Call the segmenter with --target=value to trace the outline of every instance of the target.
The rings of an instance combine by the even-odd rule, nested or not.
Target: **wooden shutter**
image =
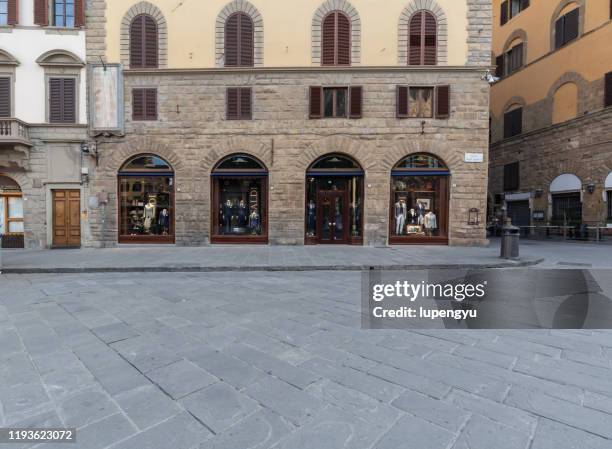
[[[424,38],[423,61],[424,65],[437,65],[437,23],[435,18],[432,13],[424,12],[423,17],[423,30]]]
[[[502,26],[508,22],[508,7],[509,3],[508,0],[501,2],[500,21],[500,22]]]
[[[450,86],[448,85],[436,86],[436,118],[441,119],[449,118],[450,114]]]
[[[239,58],[238,54],[239,38],[239,16],[236,13],[228,18],[226,22],[224,39],[225,43],[225,67],[233,67],[238,66]]]
[[[137,121],[145,120],[145,98],[144,89],[132,89],[132,120]]]
[[[240,110],[239,115],[241,120],[250,120],[252,117],[252,88],[239,88],[239,104]]]
[[[323,91],[322,87],[310,87],[310,103],[309,107],[310,111],[309,115],[311,119],[317,119],[322,117],[322,112],[323,104],[322,106],[323,96]]]
[[[396,114],[398,118],[408,118],[409,114],[409,87],[405,86],[397,86],[397,101]]]
[[[505,55],[501,55],[496,58],[496,76],[500,78],[503,78],[505,74],[504,71],[505,70],[504,63],[505,59]]]
[[[18,0],[8,0],[7,7],[7,25],[17,25],[18,23],[19,12],[18,11]]]
[[[148,15],[144,15],[144,46],[143,50],[144,56],[144,67],[149,68],[158,68],[158,34],[157,25],[154,19]]]
[[[353,86],[349,88],[349,118],[353,119],[357,119],[362,118],[363,100],[363,88],[360,86]]]
[[[520,6],[520,10],[522,11],[526,9],[530,6],[530,0],[521,0]]]
[[[238,49],[239,53],[239,59],[241,67],[252,67],[254,64],[254,26],[252,20],[248,15],[242,13],[238,15],[240,23],[239,32],[240,32],[239,39],[240,44]]]
[[[73,78],[49,78],[49,121],[52,123],[76,123],[76,80]]]
[[[157,110],[157,89],[145,89],[144,100],[145,98],[145,103],[144,107],[145,117],[146,120],[157,120],[158,115]]]
[[[337,21],[337,59],[336,61],[337,65],[351,65],[351,25],[348,17],[341,12],[336,13]]]
[[[75,10],[75,27],[81,27],[85,26],[85,1],[87,0],[75,0],[74,6]]]
[[[605,101],[605,107],[612,106],[612,72],[610,72],[605,75],[605,85],[604,89],[605,95],[604,93]]]
[[[559,48],[564,45],[564,36],[565,30],[564,21],[564,17],[560,17],[555,23],[555,48]]]
[[[143,43],[144,33],[143,29],[144,25],[143,16],[137,16],[132,22],[130,28],[130,68],[140,68],[144,67],[144,60]]]
[[[11,77],[0,77],[0,117],[4,118],[11,117]]]
[[[240,110],[239,103],[239,88],[227,88],[226,95],[226,116],[228,120],[237,120],[240,118],[239,111]]]
[[[513,56],[514,60],[513,65],[514,70],[518,70],[519,68],[523,66],[524,50],[524,43],[520,43],[513,48]]]
[[[409,27],[409,65],[421,65],[422,57],[421,59],[423,42],[422,29],[423,13],[419,11],[412,16]]]
[[[34,24],[42,26],[48,26],[48,0],[34,0]]]
[[[154,19],[150,15],[142,14],[133,19],[130,28],[130,68],[158,68],[158,34],[157,25]]]
[[[564,17],[565,21],[564,43],[567,43],[575,39],[579,36],[579,22],[580,8],[577,8],[567,13]]]
[[[321,47],[322,57],[322,65],[335,65],[336,57],[336,45],[335,41],[336,29],[336,16],[334,12],[325,18],[322,25],[322,42]]]

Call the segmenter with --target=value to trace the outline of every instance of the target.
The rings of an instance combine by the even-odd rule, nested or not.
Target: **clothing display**
[[[161,233],[165,235],[169,233],[170,220],[170,216],[167,209],[163,209],[160,213],[158,219],[158,225]]]
[[[308,236],[314,236],[316,231],[316,203],[312,200],[308,202],[307,209],[307,232]]]
[[[257,211],[253,211],[249,217],[249,229],[251,230],[251,234],[258,234],[260,230],[261,224],[260,216]]]
[[[247,207],[244,201],[242,200],[238,203],[237,210],[237,227],[242,228],[246,227],[247,223]]]
[[[262,193],[264,186],[264,178],[215,178],[213,188],[220,199],[217,208],[218,223],[213,237],[218,236],[230,236],[243,237],[260,236],[265,233],[263,217],[264,210],[262,201],[266,200]]]
[[[404,232],[404,227],[406,222],[407,214],[407,206],[404,201],[400,200],[395,205],[396,235],[402,235]]]
[[[146,233],[150,233],[153,222],[154,224],[156,213],[156,209],[155,202],[152,200],[144,206],[144,229]]]
[[[407,220],[409,224],[416,225],[417,223],[417,214],[414,208],[411,208],[408,214]]]

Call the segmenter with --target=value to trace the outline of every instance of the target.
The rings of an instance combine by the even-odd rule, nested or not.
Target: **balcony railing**
[[[13,144],[20,144],[28,146],[32,146],[30,139],[28,125],[20,120],[15,118],[0,118],[0,144],[6,143]]]

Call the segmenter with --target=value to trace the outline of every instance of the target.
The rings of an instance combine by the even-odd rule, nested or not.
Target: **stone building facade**
[[[516,225],[524,226],[524,230],[549,227],[549,233],[567,233],[583,224],[591,228],[600,228],[600,234],[612,225],[612,108],[612,62],[609,56],[609,41],[612,37],[611,6],[605,2],[564,1],[532,4],[525,9],[507,10],[509,4],[500,1],[494,2],[494,55],[501,81],[492,87],[491,116],[490,218],[500,217],[504,206]]]
[[[231,237],[217,235],[227,219],[217,192],[238,175],[224,169],[224,161],[237,155],[257,162],[263,173],[258,208],[249,203],[248,231],[235,241],[244,245],[257,233],[252,226],[253,211],[261,214],[265,237],[252,242],[297,245],[316,243],[309,234],[308,183],[317,178],[316,163],[328,157],[350,160],[358,172],[351,177],[360,190],[340,198],[336,211],[350,208],[342,202],[350,200],[352,215],[359,206],[359,222],[336,243],[387,245],[393,232],[393,174],[402,160],[418,154],[437,166],[423,167],[429,193],[421,194],[425,205],[438,213],[438,225],[426,233],[434,242],[455,245],[486,245],[483,215],[486,209],[489,85],[481,78],[490,64],[491,4],[484,0],[416,2],[421,10],[447,11],[443,20],[459,22],[438,24],[450,33],[441,39],[462,38],[461,54],[453,53],[450,44],[444,62],[434,66],[406,65],[406,41],[401,40],[401,11],[413,11],[415,1],[396,2],[398,13],[391,24],[395,27],[393,64],[380,61],[366,39],[383,25],[368,18],[366,6],[335,0],[316,5],[308,0],[301,6],[313,22],[304,43],[317,36],[317,20],[339,10],[352,20],[351,66],[321,65],[322,51],[313,48],[299,56],[300,64],[287,63],[284,55],[267,44],[280,38],[273,34],[275,17],[266,15],[274,1],[219,3],[217,11],[208,18],[211,25],[240,11],[253,15],[255,43],[254,58],[251,67],[225,67],[219,27],[207,57],[192,54],[194,62],[181,64],[173,52],[179,38],[167,2],[127,4],[108,0],[88,2],[88,58],[94,70],[101,70],[100,58],[116,71],[123,95],[119,95],[117,106],[125,120],[105,130],[92,125],[90,140],[98,155],[97,165],[92,165],[88,185],[87,236],[81,244],[89,246],[113,246],[123,242],[168,242],[185,245],[232,242]],[[397,118],[398,86],[431,86],[432,94],[438,86],[449,87],[449,115],[417,118]],[[136,17],[145,13],[158,20],[161,42],[157,68],[130,68],[130,47],[124,36]],[[312,117],[312,87],[360,87],[359,115],[331,118]],[[250,88],[250,116],[241,120],[228,119],[228,88]],[[134,91],[155,91],[157,107],[151,120],[141,118],[141,101]],[[227,228],[239,229],[241,220],[237,198]],[[337,232],[350,216],[336,213],[332,224]],[[349,171],[340,166],[328,176],[343,180]],[[163,225],[161,209],[170,208],[170,225]],[[150,169],[138,168],[140,155],[148,157]],[[443,177],[446,191],[434,192],[436,184]],[[144,207],[155,207],[152,225]],[[101,106],[96,97],[90,97],[92,110]],[[158,181],[157,192],[145,191]],[[464,14],[452,19],[456,7]]]

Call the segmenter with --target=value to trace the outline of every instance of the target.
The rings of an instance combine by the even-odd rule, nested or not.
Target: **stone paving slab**
[[[333,270],[329,272],[173,273],[121,273],[1,275],[0,287],[0,426],[77,426],[78,445],[24,445],[20,447],[98,449],[491,449],[612,449],[612,331],[596,330],[500,330],[465,331],[429,330],[363,330],[359,328],[360,274]]]

